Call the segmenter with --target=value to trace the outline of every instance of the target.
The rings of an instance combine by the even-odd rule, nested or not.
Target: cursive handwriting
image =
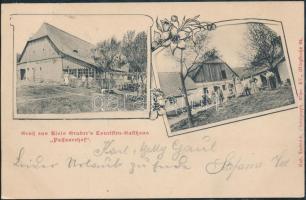
[[[215,151],[216,143],[216,141],[212,139],[212,138],[208,136],[204,136],[201,140],[202,144],[198,146],[189,144],[183,144],[179,139],[175,140],[172,144],[172,152],[173,150],[172,158],[173,160],[177,160],[178,159],[182,156],[186,154],[193,153],[213,152]]]
[[[139,145],[128,145],[117,142],[112,139],[105,140],[94,149],[86,149],[86,151],[81,153],[77,152],[73,153],[63,152],[64,155],[61,155],[62,160],[52,160],[45,155],[37,153],[32,153],[24,147],[18,149],[16,158],[11,162],[15,167],[22,168],[28,168],[39,169],[60,167],[73,170],[82,169],[98,169],[102,170],[113,169],[119,169],[130,174],[151,172],[155,173],[175,171],[183,171],[200,169],[204,171],[206,175],[215,175],[224,176],[227,181],[233,177],[244,172],[248,172],[257,170],[263,167],[270,167],[281,170],[290,164],[290,159],[286,150],[273,154],[268,159],[262,160],[257,160],[261,157],[254,157],[255,153],[240,155],[240,152],[232,151],[223,155],[217,154],[216,148],[217,144],[213,137],[205,136],[192,144],[188,143],[180,139],[176,139],[168,144],[163,144],[145,141],[140,141]],[[200,158],[204,158],[202,161]]]
[[[32,168],[36,169],[43,168],[53,168],[57,166],[59,164],[56,162],[47,162],[44,157],[43,155],[39,155],[31,157],[26,158],[25,153],[25,148],[23,147],[21,147],[19,151],[16,159],[14,163],[13,164],[14,166],[22,168]]]
[[[129,149],[129,146],[126,145],[122,147],[115,146],[115,140],[105,140],[101,148],[98,148],[94,149],[93,154],[97,157],[105,155],[109,155],[109,156],[121,154],[122,155],[127,154]]]
[[[163,162],[159,159],[156,160],[151,163],[150,162],[146,163],[139,163],[131,162],[130,165],[129,174],[134,174],[135,171],[140,169],[148,168],[152,170],[155,173],[161,170],[171,170],[169,169],[178,170],[188,170],[192,167],[188,166],[188,157],[186,156],[182,156],[176,161],[170,161],[166,162],[166,161]]]
[[[230,152],[224,157],[226,158],[218,158],[211,162],[209,162],[205,165],[205,169],[206,173],[211,174],[227,173],[226,174],[226,180],[228,180],[233,176],[234,172],[239,171],[243,171],[254,170],[262,167],[263,163],[259,161],[255,161],[249,162],[242,160],[242,156],[237,156],[236,152]]]
[[[167,147],[166,145],[156,144],[150,145],[145,142],[143,142],[141,146],[139,151],[140,153],[140,157],[146,160],[147,161],[149,161],[149,155],[156,154],[156,156],[155,157],[160,160],[161,159],[163,159],[165,154],[166,154]]]
[[[101,161],[94,161],[91,159],[86,159],[82,161],[78,159],[72,157],[68,157],[67,162],[67,167],[70,168],[118,168],[122,166],[123,165],[119,157],[115,159],[110,157],[106,157]]]

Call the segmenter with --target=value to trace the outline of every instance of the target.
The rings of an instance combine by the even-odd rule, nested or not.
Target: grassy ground
[[[221,107],[219,111],[216,111],[214,107],[207,110],[196,113],[193,117],[194,127],[200,126],[229,119],[243,116],[280,107],[292,104],[294,103],[294,99],[291,87],[281,87],[281,88],[274,90],[261,91],[261,92],[254,94],[250,96],[244,96],[232,99],[226,103]],[[189,128],[187,123],[187,119],[184,119],[174,124],[170,125],[171,129],[173,132],[184,129]]]
[[[53,113],[58,114],[63,114],[87,112],[117,111],[124,111],[143,110],[146,105],[145,97],[139,97],[138,99],[127,97],[125,99],[123,94],[100,94],[96,88],[90,89],[82,87],[74,88],[56,84],[46,84],[38,83],[40,84],[22,85],[18,85],[16,93],[17,111],[18,114],[49,114]]]

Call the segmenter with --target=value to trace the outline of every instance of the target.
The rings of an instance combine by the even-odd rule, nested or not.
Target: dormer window
[[[73,52],[78,53],[78,50],[74,49]]]

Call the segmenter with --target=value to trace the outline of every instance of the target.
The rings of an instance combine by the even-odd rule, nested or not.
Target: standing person
[[[69,85],[72,87],[76,87],[76,77],[72,74],[70,74],[69,77]]]
[[[141,83],[137,84],[139,85],[138,88],[138,96],[141,96],[143,91],[143,87]]]
[[[246,79],[243,80],[244,94],[247,96],[251,95],[250,90],[250,81]]]
[[[244,90],[243,86],[240,79],[238,78],[237,77],[235,86],[236,88],[236,96],[239,96],[243,94]]]
[[[206,106],[208,103],[208,93],[207,95],[208,91],[206,90],[204,90],[204,93],[202,97],[204,106]]]
[[[87,88],[91,88],[93,83],[93,77],[89,76],[88,79],[88,81]]]
[[[86,85],[86,76],[83,74],[81,78],[82,83],[82,87],[85,87]]]
[[[219,109],[219,103],[220,105],[219,99],[220,101],[219,96],[217,91],[215,91],[212,93],[212,97],[214,101],[216,111],[220,110]]]
[[[254,93],[255,93],[259,92],[258,83],[257,85],[258,80],[255,78],[253,78],[252,86],[253,92]]]
[[[263,86],[263,85],[262,81],[258,81],[257,79],[256,84],[256,88],[258,92],[262,90]]]
[[[269,71],[266,73],[266,79],[267,77],[269,87],[270,89],[274,89],[276,86],[275,81],[274,77],[275,79],[275,74],[273,72]]]
[[[64,75],[64,85],[68,86],[69,84],[69,75],[70,74],[66,73]]]
[[[220,104],[223,104],[224,96],[222,91],[221,88],[218,88],[218,92],[219,100]]]
[[[254,82],[254,78],[252,75],[249,80],[250,86],[250,90],[253,94],[254,92],[253,84]]]

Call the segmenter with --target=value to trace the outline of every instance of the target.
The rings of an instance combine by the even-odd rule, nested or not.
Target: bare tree
[[[277,35],[277,33],[267,26],[261,23],[249,23],[248,26],[248,30],[247,34],[249,41],[249,49],[246,57],[248,62],[250,66],[254,71],[256,67],[262,66],[266,66],[270,72],[274,73],[276,77],[275,81],[278,86],[281,81],[277,67],[277,63],[284,55],[280,36]]]
[[[154,31],[154,40],[152,43],[152,51],[153,51],[161,47],[169,47],[173,56],[175,57],[175,53],[178,49],[179,54],[177,58],[180,65],[180,69],[181,89],[187,111],[188,117],[188,126],[193,128],[193,122],[191,109],[186,88],[185,81],[189,73],[192,71],[193,67],[202,54],[205,47],[205,42],[208,34],[204,34],[205,31],[214,29],[217,25],[206,22],[201,22],[198,20],[199,16],[196,16],[192,18],[188,18],[184,17],[180,22],[177,16],[173,15],[169,21],[168,19],[160,20],[156,19],[156,24],[158,31]],[[195,54],[191,62],[187,62],[187,58],[191,58],[190,54]]]

